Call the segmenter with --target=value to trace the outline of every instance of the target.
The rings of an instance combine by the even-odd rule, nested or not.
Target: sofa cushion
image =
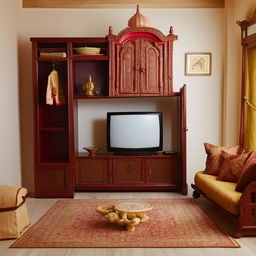
[[[222,151],[220,156],[220,160],[219,173],[217,177],[217,180],[233,182],[237,182],[240,176],[243,167],[246,161],[250,155],[252,153],[248,152],[244,152],[241,154],[232,155],[224,151]]]
[[[250,182],[255,181],[256,181],[256,153],[252,153],[248,160],[246,162],[242,170],[235,189],[236,191],[243,192],[245,188],[249,185]]]
[[[214,201],[223,208],[229,212],[235,215],[239,215],[239,203],[242,193],[240,192],[235,191],[236,183],[223,181],[218,181],[216,176],[206,174],[202,171],[195,174],[195,184],[198,189],[203,192],[206,196]]]
[[[204,143],[205,150],[207,154],[207,158],[206,163],[205,173],[213,175],[218,175],[219,171],[220,155],[222,151],[223,150],[231,154],[237,154],[238,150],[239,150],[239,146],[226,147],[224,146],[216,146],[208,143]]]

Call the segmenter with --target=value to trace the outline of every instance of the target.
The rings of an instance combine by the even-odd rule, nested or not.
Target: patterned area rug
[[[106,248],[126,248],[130,247],[159,248],[163,247],[170,248],[236,247],[240,247],[232,238],[224,234],[208,216],[203,211],[193,199],[143,199],[137,200],[151,204],[153,208],[149,213],[150,221],[139,224],[134,232],[128,231],[123,227],[110,223],[101,215],[95,211],[96,206],[110,205],[125,201],[134,201],[134,199],[123,200],[111,199],[107,200],[99,199],[66,199],[57,201],[57,203],[47,211],[45,215],[36,223],[20,238],[14,242],[11,247],[20,248],[95,248],[103,247]]]

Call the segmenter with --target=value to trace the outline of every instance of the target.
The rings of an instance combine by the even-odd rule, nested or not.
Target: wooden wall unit
[[[33,54],[33,76],[35,125],[35,197],[72,197],[75,190],[84,191],[134,191],[138,190],[157,191],[177,191],[183,194],[187,194],[186,173],[186,92],[185,86],[178,92],[173,92],[172,81],[172,61],[173,41],[177,39],[171,28],[169,36],[164,36],[158,29],[141,27],[143,28],[128,28],[120,32],[117,36],[113,35],[111,27],[107,36],[100,38],[31,38]],[[79,100],[103,99],[126,97],[149,97],[177,97],[178,111],[177,115],[179,126],[176,136],[180,139],[177,152],[173,155],[127,156],[97,155],[93,157],[79,155],[76,138],[77,130],[77,104]],[[67,103],[61,106],[47,105],[45,99],[48,77],[53,69],[57,70],[61,84]],[[97,96],[85,96],[83,89],[83,84],[88,77],[91,73],[96,86]],[[101,47],[101,54],[93,55],[76,54],[75,48],[83,46]],[[64,56],[41,56],[41,52],[60,53]]]

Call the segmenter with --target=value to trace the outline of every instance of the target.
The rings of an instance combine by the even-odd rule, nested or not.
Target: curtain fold
[[[256,151],[256,47],[251,47],[253,48],[248,48],[247,55],[247,64],[246,71],[247,69],[246,80],[246,85],[244,101],[245,101],[245,132],[244,136],[245,144],[246,147],[255,151]]]

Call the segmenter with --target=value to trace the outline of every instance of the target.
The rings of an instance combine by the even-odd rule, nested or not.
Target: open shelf
[[[83,86],[88,80],[89,75],[91,75],[92,79],[93,82],[95,87],[94,88],[96,96],[108,96],[109,84],[108,68],[109,64],[108,61],[93,61],[89,60],[91,61],[74,61],[73,64],[73,80],[74,90],[73,90],[75,95],[85,95],[85,90],[84,92]]]
[[[73,61],[91,60],[97,61],[95,60],[101,61],[105,61],[103,60],[107,61],[109,60],[108,56],[102,54],[96,55],[92,55],[78,54],[74,54],[72,58]]]
[[[50,130],[46,130],[44,131],[40,131],[39,139],[40,145],[40,162],[67,162],[69,161],[68,148],[68,135],[67,131],[60,131],[54,130],[48,131]]]
[[[68,123],[68,116],[67,111],[68,113],[67,105],[59,106],[52,106],[44,104],[39,106],[39,126],[42,127],[67,127]]]
[[[66,128],[67,130],[67,127],[42,127],[41,126],[40,131],[65,131]]]
[[[67,56],[67,44],[64,42],[42,42],[38,44],[37,53],[37,57],[41,59],[48,58],[54,58],[59,59],[66,58]]]

